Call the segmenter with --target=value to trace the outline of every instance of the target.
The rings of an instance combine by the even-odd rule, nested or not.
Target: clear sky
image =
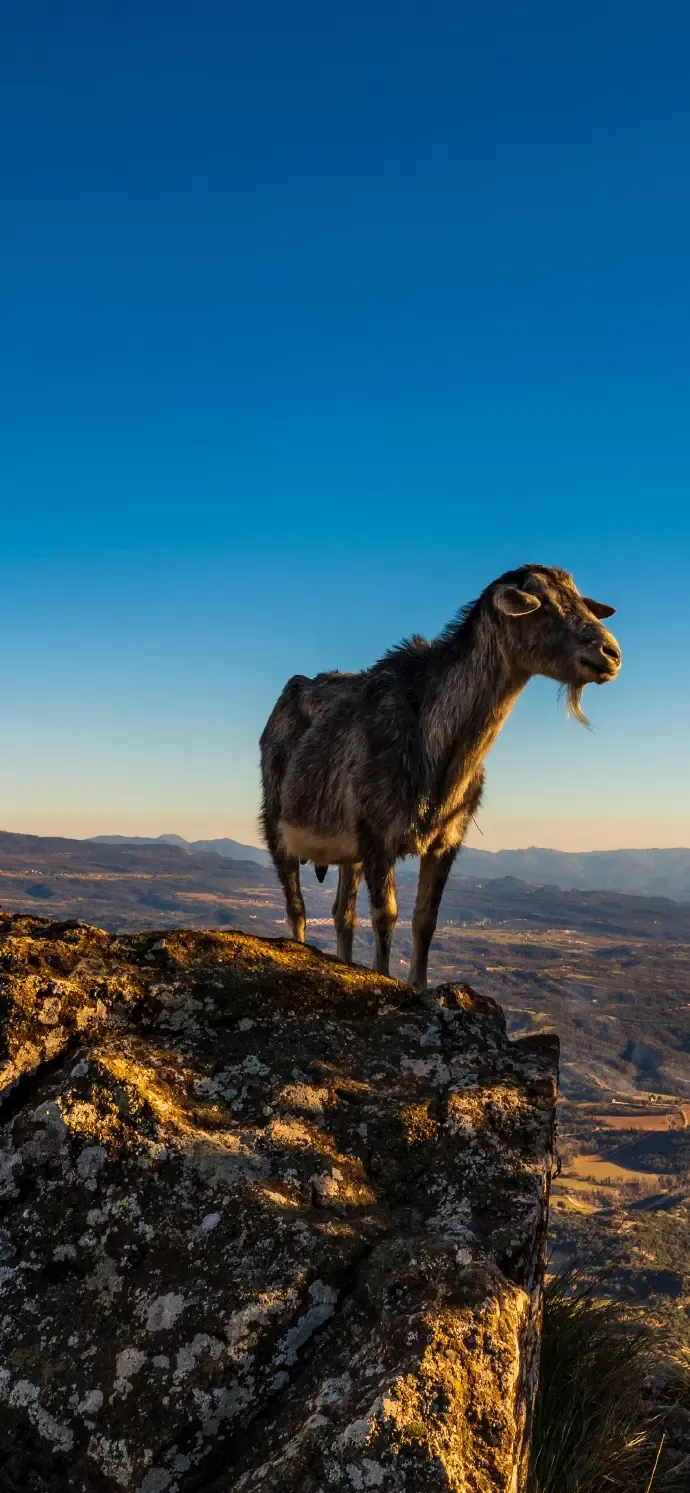
[[[566,720],[553,683],[532,683],[492,752],[478,844],[575,848],[690,844],[688,657],[690,410],[690,8],[679,0],[522,0],[327,3],[187,0],[6,0],[0,38],[3,233],[0,314],[1,633],[0,827],[42,833],[177,833],[256,840],[257,734],[289,673],[364,666],[406,632],[432,633],[503,568],[533,560],[569,567],[583,590],[615,605],[625,667],[614,685],[584,694],[593,734]]]

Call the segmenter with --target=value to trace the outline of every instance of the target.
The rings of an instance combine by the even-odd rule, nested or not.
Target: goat
[[[397,917],[394,869],[397,858],[420,855],[419,883],[412,924],[413,944],[409,981],[417,990],[425,989],[429,950],[446,881],[482,795],[484,759],[521,691],[534,674],[546,675],[566,687],[570,712],[586,724],[579,701],[585,684],[613,680],[621,663],[620,646],[601,622],[616,610],[581,595],[566,570],[531,564],[505,573],[492,583],[431,642],[416,636],[395,647],[370,668],[358,673],[322,673],[311,679],[297,674],[288,681],[272,712],[260,739],[263,793],[262,830],[285,894],[288,917],[295,940],[305,941],[306,919],[300,884],[300,863],[313,862],[321,881],[329,864],[339,865],[338,889],[333,909],[339,958],[351,963],[358,887],[363,873],[369,893],[374,939],[374,970],[388,975],[392,937]]]

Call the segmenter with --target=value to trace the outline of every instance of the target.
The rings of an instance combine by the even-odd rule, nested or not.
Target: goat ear
[[[614,615],[616,609],[587,597],[582,598],[589,611],[598,619],[602,620]]]
[[[538,597],[514,586],[506,585],[500,585],[493,591],[493,602],[495,607],[506,615],[513,617],[529,614],[541,606],[541,602]]]

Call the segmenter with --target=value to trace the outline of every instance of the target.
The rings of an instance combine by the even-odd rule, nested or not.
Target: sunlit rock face
[[[322,1493],[374,1489],[389,1493],[518,1493],[523,1487],[535,1379],[558,1048],[552,1037],[508,1043],[500,1009],[465,986],[442,986],[420,997],[405,986],[288,942],[189,931],[117,938],[85,925],[6,917],[0,921],[0,973],[4,1039],[0,1152],[0,1486],[9,1493],[118,1493]]]

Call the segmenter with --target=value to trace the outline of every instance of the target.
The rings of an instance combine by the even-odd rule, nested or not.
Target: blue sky
[[[625,669],[613,687],[586,693],[593,734],[567,722],[551,683],[533,682],[493,750],[478,845],[556,844],[564,848],[689,843],[687,647],[690,341],[689,10],[679,3],[483,4],[177,4],[38,3],[5,7],[0,67],[4,218],[0,387],[2,524],[0,826],[41,833],[165,833],[256,839],[257,734],[289,673],[365,665],[405,632],[433,632],[497,573],[526,559],[568,566],[583,590],[614,604]]]

